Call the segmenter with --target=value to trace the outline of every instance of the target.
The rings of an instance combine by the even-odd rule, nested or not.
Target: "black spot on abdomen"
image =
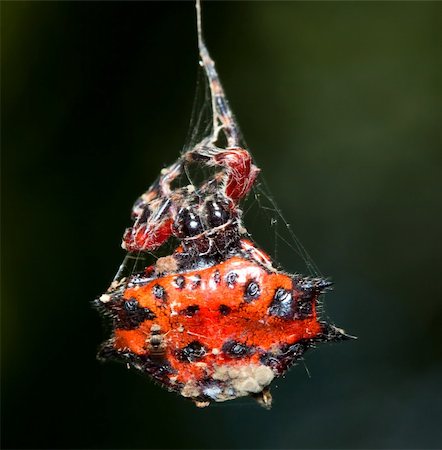
[[[139,305],[138,301],[133,297],[123,301],[122,306],[117,313],[116,318],[116,327],[128,330],[137,328],[141,323],[147,320],[152,320],[156,318],[155,313],[148,308],[145,308]]]
[[[155,297],[156,298],[160,300],[166,301],[167,299],[167,295],[165,290],[164,287],[158,284],[155,284],[152,290],[152,292]]]
[[[269,307],[269,315],[279,317],[285,319],[294,319],[295,310],[294,301],[292,293],[288,290],[284,288],[278,288],[275,292],[272,302]]]
[[[233,288],[236,284],[238,276],[239,275],[235,272],[229,272],[226,276],[226,282],[229,287]]]
[[[231,310],[232,309],[228,306],[223,304],[218,307],[220,308],[218,308],[221,315],[225,316],[229,314],[230,314]]]
[[[177,351],[177,357],[180,361],[185,362],[193,362],[199,360],[204,357],[207,352],[206,347],[198,341],[193,341],[183,348]]]
[[[247,285],[244,292],[244,300],[248,303],[260,297],[261,292],[260,287],[258,283],[254,281],[250,281]]]
[[[241,358],[246,357],[252,355],[256,350],[252,347],[234,340],[229,340],[224,343],[222,347],[222,351],[227,355],[234,358]]]
[[[180,311],[180,314],[184,315],[187,317],[191,317],[195,315],[199,310],[199,306],[197,305],[191,305]]]

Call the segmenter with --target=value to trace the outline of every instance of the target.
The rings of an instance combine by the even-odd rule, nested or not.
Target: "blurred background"
[[[360,339],[340,344],[323,345],[305,355],[309,375],[301,363],[273,387],[274,407],[269,412],[244,399],[201,409],[117,364],[101,364],[95,360],[96,348],[109,334],[89,302],[106,290],[124,256],[119,244],[135,198],[145,190],[163,166],[174,161],[185,142],[197,78],[197,61],[194,5],[189,2],[2,2],[2,400],[2,441],[5,448],[433,448],[442,447],[441,232],[441,79],[442,4],[438,2],[211,2],[203,5],[206,39],[246,139],[282,212],[323,273],[332,277],[336,288],[326,299],[327,317]],[[289,245],[279,242],[278,259],[290,273],[305,270]],[[262,248],[276,250],[269,222],[249,223]]]

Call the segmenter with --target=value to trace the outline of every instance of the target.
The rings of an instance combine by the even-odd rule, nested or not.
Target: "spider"
[[[135,203],[132,212],[134,223],[132,227],[127,229],[123,238],[123,248],[130,252],[143,252],[155,250],[161,246],[172,236],[179,239],[184,250],[200,256],[209,255],[215,252],[222,254],[241,232],[241,210],[238,202],[247,195],[256,180],[259,170],[253,163],[248,151],[237,146],[224,149],[204,145],[186,152],[177,162],[162,170],[161,176],[157,180]],[[204,166],[221,168],[212,179],[207,181],[197,188],[193,185],[173,189],[171,185],[176,178],[181,175],[187,164],[196,162]]]
[[[282,375],[301,358],[305,351],[319,342],[340,340],[350,338],[343,330],[319,320],[317,306],[319,298],[332,284],[327,280],[287,274],[275,268],[271,258],[250,240],[243,222],[241,202],[253,188],[260,170],[254,163],[249,152],[240,145],[239,132],[213,62],[202,38],[199,3],[197,0],[198,42],[201,62],[210,86],[213,117],[213,133],[194,147],[184,152],[175,163],[162,170],[160,176],[135,203],[132,210],[133,225],[124,232],[122,247],[131,254],[156,252],[173,236],[179,243],[170,255],[159,258],[156,263],[126,277],[119,272],[108,290],[95,303],[98,309],[113,321],[113,336],[100,347],[99,358],[119,360],[149,375],[166,388],[194,401],[200,407],[245,396],[252,396],[268,409],[272,403],[269,387],[274,378]],[[197,185],[176,186],[178,177],[186,173],[192,164],[214,173]],[[221,133],[226,143],[225,147],[218,145]]]
[[[172,165],[162,170],[160,176],[152,186],[135,202],[132,213],[134,224],[131,228],[127,229],[123,239],[123,248],[130,252],[155,250],[166,242],[173,235],[182,241],[183,248],[190,251],[194,246],[201,253],[211,253],[215,248],[222,253],[223,245],[217,237],[225,233],[237,234],[241,228],[241,211],[238,204],[251,190],[260,171],[253,162],[250,153],[239,145],[238,128],[234,120],[213,62],[199,32],[199,46],[201,61],[210,85],[214,115],[213,132],[212,136],[204,140],[194,148],[187,151]],[[213,178],[206,181],[197,190],[193,184],[183,188],[173,189],[172,184],[183,172],[188,165],[193,163],[210,168],[220,168]],[[219,148],[215,144],[222,130],[228,144],[227,148]]]

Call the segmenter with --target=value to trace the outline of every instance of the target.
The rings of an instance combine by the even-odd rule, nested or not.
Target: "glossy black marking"
[[[166,300],[167,295],[165,290],[164,287],[158,284],[155,284],[152,290],[153,294],[157,299]]]
[[[138,328],[141,323],[147,320],[154,320],[156,317],[155,313],[148,308],[145,308],[140,305],[135,297],[124,299],[120,293],[116,294],[109,294],[110,299],[104,303],[99,299],[94,302],[95,305],[101,314],[112,319],[116,328],[128,330]]]
[[[278,288],[275,292],[272,302],[269,308],[269,314],[275,316],[285,319],[293,319],[295,311],[294,302],[292,294],[290,291],[284,288]]]
[[[219,311],[221,315],[225,316],[229,314],[230,314],[231,310],[232,309],[228,306],[223,304],[219,306]]]
[[[250,355],[254,353],[255,349],[245,344],[243,344],[237,341],[229,340],[224,343],[222,347],[222,351],[227,355],[234,358],[242,358]]]
[[[176,277],[174,281],[176,286],[180,289],[183,289],[185,286],[185,279],[184,277],[180,275],[181,276]]]
[[[206,217],[207,225],[211,228],[217,227],[222,225],[226,223],[230,218],[230,214],[229,210],[228,205],[224,204],[219,201],[209,200],[206,204]]]
[[[191,305],[180,311],[180,314],[184,315],[187,317],[193,317],[199,310],[199,306],[197,305]]]
[[[207,352],[205,346],[198,341],[192,341],[192,342],[177,352],[177,357],[180,361],[185,362],[191,362],[199,360],[204,357]]]
[[[229,272],[226,276],[226,282],[229,287],[233,287],[236,285],[237,279],[239,275],[235,272]]]
[[[260,287],[258,283],[254,281],[250,281],[252,282],[249,282],[245,289],[244,295],[244,299],[246,302],[250,302],[260,297],[261,292]]]
[[[204,229],[199,216],[192,209],[188,208],[182,208],[179,212],[176,219],[174,227],[175,229],[175,233],[179,238],[183,238],[195,236],[202,233]]]
[[[124,309],[129,312],[131,312],[136,311],[139,307],[138,301],[134,298],[133,297],[129,299],[124,301]]]

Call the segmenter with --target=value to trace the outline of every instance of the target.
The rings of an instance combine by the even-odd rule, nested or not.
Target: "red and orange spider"
[[[133,225],[124,232],[123,248],[131,254],[153,252],[163,247],[167,240],[177,239],[177,247],[171,254],[157,259],[156,263],[126,277],[119,273],[107,291],[95,302],[99,310],[113,319],[113,336],[101,347],[99,357],[120,360],[149,375],[165,387],[191,399],[199,406],[250,395],[267,407],[271,406],[270,383],[298,361],[307,349],[319,342],[341,340],[349,337],[342,330],[319,320],[317,312],[318,297],[332,284],[327,280],[287,274],[276,269],[270,257],[253,244],[243,222],[241,203],[253,187],[259,172],[249,152],[240,145],[239,132],[214,65],[202,37],[199,0],[197,3],[199,57],[210,87],[213,121],[212,134],[181,155],[176,162],[161,171],[160,176],[135,203],[132,211]],[[175,181],[192,166],[208,169],[211,174],[198,183],[181,186]],[[221,136],[226,141],[226,146],[218,145]]]

